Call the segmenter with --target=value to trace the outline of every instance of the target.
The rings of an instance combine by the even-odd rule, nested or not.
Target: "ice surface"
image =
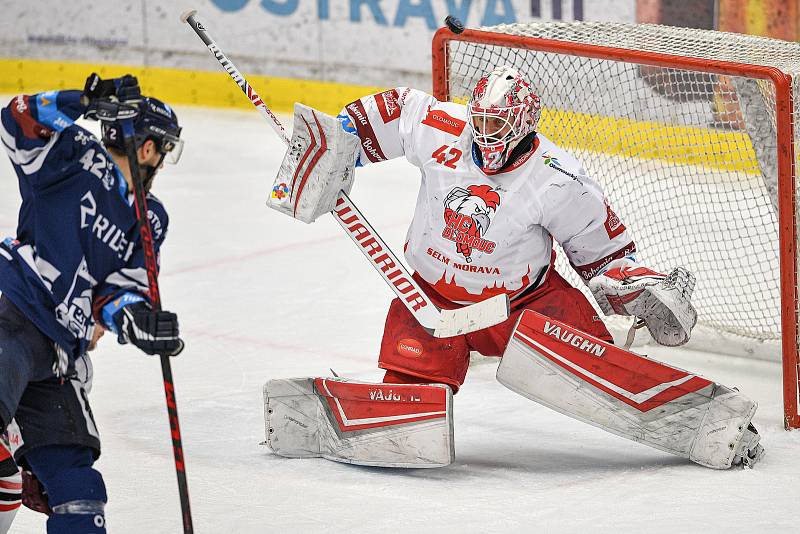
[[[328,374],[331,367],[342,376],[379,381],[376,358],[390,292],[330,216],[306,226],[265,207],[267,191],[282,158],[283,146],[258,113],[179,108],[187,146],[178,167],[164,169],[154,187],[170,212],[170,230],[162,257],[162,294],[165,307],[179,313],[187,348],[173,365],[196,533],[437,532],[679,533],[798,532],[797,505],[800,500],[800,432],[783,432],[779,364],[647,346],[649,355],[738,388],[761,403],[754,420],[768,453],[754,471],[713,471],[579,423],[513,394],[494,380],[494,364],[475,365],[455,401],[456,463],[439,470],[388,470],[341,465],[321,459],[291,460],[274,456],[264,446],[261,388],[267,379]],[[111,533],[173,533],[181,531],[178,495],[158,360],[117,344],[108,335],[94,354],[95,384],[90,398],[103,440],[103,455],[97,464],[108,486],[107,522]],[[396,252],[400,252],[419,184],[417,171],[402,160],[373,166],[360,170],[351,197]],[[13,235],[18,204],[15,179],[10,163],[0,163],[0,236]],[[44,533],[44,516],[22,509],[12,533]]]

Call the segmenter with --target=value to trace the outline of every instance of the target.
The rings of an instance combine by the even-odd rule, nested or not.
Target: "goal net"
[[[524,73],[543,102],[543,112],[538,131],[579,157],[589,174],[601,182],[614,208],[634,236],[642,263],[665,272],[678,265],[688,268],[698,277],[693,302],[697,308],[700,331],[713,332],[722,338],[753,342],[752,354],[758,357],[770,352],[781,355],[783,361],[786,426],[800,427],[798,408],[797,268],[795,200],[798,126],[793,119],[800,105],[800,44],[737,34],[665,26],[578,22],[512,24],[469,30],[456,36],[444,28],[435,35],[433,49],[433,93],[441,100],[466,101],[479,77],[496,66],[509,64]],[[560,253],[556,268],[579,288],[584,286]]]

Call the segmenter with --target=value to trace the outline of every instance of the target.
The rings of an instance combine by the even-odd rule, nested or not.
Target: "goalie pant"
[[[613,338],[593,307],[582,293],[563,279],[551,265],[541,284],[512,302],[512,312],[507,320],[495,326],[469,334],[446,338],[436,338],[428,334],[419,324],[398,298],[393,301],[388,312],[379,357],[379,367],[387,371],[383,381],[387,383],[425,383],[432,382],[448,384],[456,393],[464,382],[469,363],[469,351],[476,351],[486,356],[502,356],[517,321],[523,310],[533,310],[574,326],[603,340],[613,343]],[[458,306],[440,297],[416,272],[413,277],[435,302],[442,308],[452,308]]]

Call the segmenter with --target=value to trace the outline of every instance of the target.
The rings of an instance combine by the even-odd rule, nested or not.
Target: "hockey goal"
[[[794,123],[800,101],[800,44],[730,33],[652,25],[577,22],[499,25],[455,34],[441,28],[433,40],[433,90],[439,100],[466,101],[476,81],[485,72],[504,63],[524,72],[541,98],[544,109],[539,129],[549,138],[577,155],[591,175],[601,182],[614,207],[635,236],[643,262],[660,270],[684,265],[698,276],[693,300],[699,313],[699,328],[735,342],[750,343],[748,352],[757,357],[771,351],[783,360],[785,427],[799,428],[797,249],[796,183],[798,123]],[[561,257],[556,265],[576,286],[583,287]]]

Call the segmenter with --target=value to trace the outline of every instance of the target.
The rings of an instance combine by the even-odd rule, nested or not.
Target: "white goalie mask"
[[[491,173],[500,170],[507,161],[512,151],[522,139],[536,128],[541,114],[540,98],[532,92],[530,86],[516,69],[501,65],[478,81],[468,104],[469,122],[474,141],[481,153],[484,172]]]

